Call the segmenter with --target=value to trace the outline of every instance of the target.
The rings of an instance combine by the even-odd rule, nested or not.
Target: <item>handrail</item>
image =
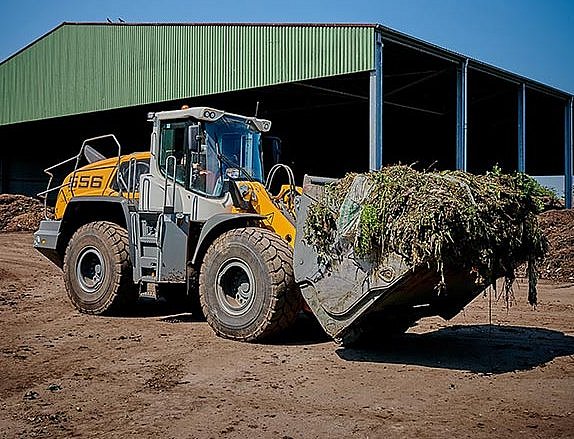
[[[150,195],[149,193],[151,189],[151,183],[149,179],[145,177],[142,181],[142,186],[140,189],[140,209],[145,211],[149,210],[149,199]]]
[[[61,189],[65,185],[63,184],[53,188],[50,188],[54,175],[51,171],[57,168],[74,160],[78,161],[77,160],[79,155],[81,154],[82,150],[80,150],[80,153],[54,165],[43,170],[43,172],[49,176],[49,180],[47,185],[47,189],[37,194],[38,197],[43,197],[44,201],[44,215],[45,219],[50,219],[48,218],[47,195],[51,192]]]
[[[129,161],[128,170],[128,195],[127,197],[128,201],[134,203],[135,197],[136,184],[137,172],[137,161],[135,157],[131,157]]]
[[[162,275],[162,264],[161,262],[163,258],[162,254],[163,252],[163,247],[162,243],[164,230],[164,213],[160,213],[158,217],[156,231],[156,244],[157,248],[156,259],[156,280],[161,279]]]
[[[163,210],[165,211],[167,204],[168,182],[168,177],[171,177],[172,187],[172,202],[171,207],[175,210],[176,174],[176,156],[171,155],[166,158],[165,165],[164,191]],[[172,175],[169,175],[169,166],[170,162],[173,162],[173,168]]]
[[[125,197],[129,203],[135,200],[134,190],[135,191],[137,171],[137,160],[135,157],[131,157],[128,163],[128,171],[127,182],[125,181],[123,176],[121,172],[119,172],[119,167],[117,172],[118,190],[119,196],[123,196],[123,189],[125,189],[126,195]]]
[[[114,134],[108,134],[85,139],[82,143],[80,150],[77,154],[67,159],[45,169],[43,172],[49,176],[49,179],[47,189],[37,194],[38,197],[44,197],[44,215],[47,220],[48,218],[48,213],[47,202],[48,194],[54,191],[62,188],[67,185],[69,186],[72,197],[74,196],[73,185],[81,158],[84,154],[85,146],[90,142],[107,138],[112,138],[118,148],[118,158],[116,166],[118,169],[119,167],[121,156],[121,145]],[[66,164],[75,161],[75,164],[72,177],[67,184],[62,183],[61,185],[52,188],[51,185],[54,177],[53,170]],[[118,171],[116,172],[116,179],[119,187]]]

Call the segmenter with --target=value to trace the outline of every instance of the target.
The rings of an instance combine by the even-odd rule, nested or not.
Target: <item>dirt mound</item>
[[[542,213],[539,217],[540,226],[548,239],[549,243],[549,252],[540,270],[540,277],[565,282],[570,282],[574,281],[574,209],[567,209],[563,210],[553,210]]]
[[[44,219],[44,206],[39,200],[22,195],[14,194],[0,194],[0,232],[29,231],[34,231],[38,228],[40,220]]]

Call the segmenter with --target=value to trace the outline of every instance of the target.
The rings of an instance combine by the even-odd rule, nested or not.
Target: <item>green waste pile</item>
[[[537,269],[548,249],[548,244],[538,224],[536,215],[543,209],[545,199],[549,194],[532,178],[522,173],[504,174],[496,167],[485,175],[475,175],[460,171],[420,172],[408,166],[398,165],[384,168],[379,171],[362,174],[350,174],[326,188],[324,196],[311,206],[305,226],[305,241],[316,249],[325,263],[336,263],[337,249],[343,240],[352,240],[355,256],[373,262],[375,267],[382,265],[389,254],[396,253],[412,268],[425,264],[436,268],[442,279],[436,287],[440,292],[444,287],[444,267],[454,267],[475,272],[477,284],[494,285],[497,278],[504,277],[504,293],[508,302],[511,293],[517,267],[526,262],[529,281],[529,303],[536,304]]]

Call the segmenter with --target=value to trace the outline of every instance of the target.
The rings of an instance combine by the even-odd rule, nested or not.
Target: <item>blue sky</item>
[[[0,60],[4,59],[64,21],[105,21],[107,17],[116,20],[120,17],[129,22],[351,22],[378,23],[564,90],[574,94],[574,0],[318,0],[219,0],[215,1],[175,0],[0,0]]]

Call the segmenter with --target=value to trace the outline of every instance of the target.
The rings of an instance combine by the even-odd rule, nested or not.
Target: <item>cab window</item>
[[[221,196],[223,187],[221,173],[221,169],[218,157],[218,147],[208,136],[202,135],[201,125],[188,121],[184,122],[172,122],[164,123],[161,128],[161,144],[159,158],[160,169],[165,176],[167,172],[168,178],[173,175],[175,166],[175,180],[186,188],[207,196]],[[175,157],[170,160],[170,156]]]
[[[174,165],[175,167],[175,180],[182,185],[186,182],[187,171],[186,148],[187,139],[186,132],[189,123],[185,122],[170,122],[162,125],[161,130],[161,144],[159,158],[159,166],[164,176],[167,172],[168,177],[174,176]],[[173,156],[175,158],[168,158]]]

